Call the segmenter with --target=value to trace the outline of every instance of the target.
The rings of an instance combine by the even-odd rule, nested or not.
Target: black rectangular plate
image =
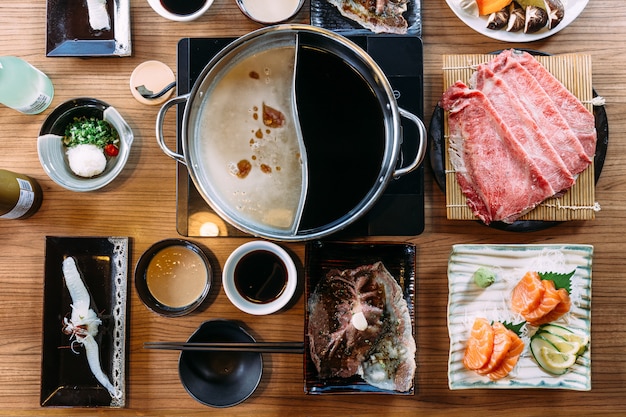
[[[126,237],[46,237],[42,358],[40,402],[42,406],[103,407],[123,407],[125,403],[125,365],[126,306],[129,242]],[[70,347],[70,338],[62,332],[63,318],[70,317],[72,301],[63,278],[62,263],[65,258],[70,256],[74,258],[86,286],[92,297],[92,302],[102,322],[96,339],[98,343],[102,370],[113,383],[115,377],[123,397],[118,401],[113,401],[107,390],[93,376],[86,359],[84,348],[76,344],[74,353]]]
[[[97,56],[131,56],[130,21],[130,9],[129,0],[107,0],[107,8],[112,26],[109,30],[93,31],[89,24],[88,10],[86,0],[47,0],[46,57],[59,57],[80,56],[84,57]]]

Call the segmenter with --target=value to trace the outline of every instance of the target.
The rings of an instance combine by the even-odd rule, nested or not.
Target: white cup
[[[231,303],[244,312],[254,315],[264,315],[274,313],[282,309],[290,302],[296,290],[298,281],[297,269],[291,256],[281,247],[273,242],[258,240],[248,242],[235,249],[228,258],[223,268],[222,279],[224,290]],[[252,277],[243,277],[248,279],[253,278],[257,290],[262,287],[264,282],[269,282],[269,275],[274,275],[274,271],[268,273],[266,262],[261,262],[259,266],[247,264],[247,268],[243,268],[247,262],[251,262],[261,252],[268,252],[273,255],[271,262],[282,264],[284,276],[284,285],[278,295],[262,302],[253,301],[240,292],[241,286],[241,276],[238,287],[235,275],[243,273],[237,266],[241,266],[244,271],[250,272],[252,265]],[[261,259],[268,261],[267,257]]]
[[[147,0],[152,9],[161,16],[167,19],[175,21],[179,21],[183,22],[195,20],[201,16],[212,6],[213,0],[205,0],[201,7],[192,13],[188,14],[177,14],[170,11],[163,6],[163,1],[169,1],[175,3],[176,0]]]
[[[304,0],[235,0],[243,14],[249,18],[259,23],[266,24],[273,24],[285,21],[290,19],[296,15],[304,4]]]

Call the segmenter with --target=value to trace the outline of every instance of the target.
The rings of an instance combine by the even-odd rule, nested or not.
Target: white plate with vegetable
[[[591,284],[593,245],[454,245],[449,259],[448,270],[449,293],[448,308],[448,327],[450,342],[448,381],[450,389],[497,388],[555,388],[586,391],[591,389],[591,320]],[[497,331],[491,340],[492,349],[485,348],[486,358],[477,366],[472,366],[477,355],[468,357],[473,338],[472,329],[480,319],[491,333],[490,327],[496,329],[500,323],[509,331],[515,333],[523,345],[509,370],[495,377],[496,369],[510,359],[514,344],[506,345],[512,349],[494,366],[497,356],[495,346],[505,346]],[[537,281],[537,288],[548,288],[531,303],[530,296],[520,298],[519,291],[525,279]],[[570,302],[556,301],[548,309],[542,310],[550,301],[548,294],[558,293]],[[517,302],[523,298],[527,304],[521,311]]]
[[[126,402],[125,381],[126,376],[127,288],[129,241],[127,237],[50,237],[46,239],[43,332],[41,378],[41,406],[64,407],[124,407]]]
[[[506,0],[446,0],[449,7],[457,16],[461,20],[468,26],[478,32],[488,37],[502,41],[509,42],[530,42],[539,40],[553,35],[565,28],[577,18],[587,5],[588,0],[562,0],[558,1],[562,6],[562,18],[552,27],[547,23],[538,28],[532,33],[525,33],[523,28],[517,31],[507,30],[507,27],[496,29],[492,29],[488,28],[489,23],[489,15],[479,15],[479,4],[486,4],[486,9],[492,4],[498,4],[497,8],[505,4],[508,8],[511,2]],[[527,0],[521,0],[523,11],[522,17],[526,22],[526,4],[530,5],[535,4],[545,10],[550,8],[545,6],[550,3],[555,3],[556,0]],[[548,19],[557,12],[551,12],[547,10]],[[505,23],[509,24],[510,15]]]

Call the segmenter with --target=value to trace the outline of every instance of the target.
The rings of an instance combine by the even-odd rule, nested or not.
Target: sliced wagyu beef
[[[538,82],[555,104],[567,122],[570,128],[575,133],[582,145],[588,157],[592,159],[595,154],[597,137],[594,116],[570,91],[530,54],[526,52],[514,52],[510,50],[503,53],[511,60],[517,60]]]
[[[511,59],[510,54],[502,53],[489,64],[497,75],[498,74],[510,88],[511,92],[530,113],[545,134],[552,142],[563,160],[573,174],[577,174],[585,170],[590,163],[595,152],[595,141],[593,153],[589,156],[577,135],[570,127],[566,118],[576,116],[566,116],[567,111],[558,107],[554,102],[551,96],[521,63],[515,59]],[[591,127],[595,133],[593,116],[581,105],[584,110],[591,115]],[[555,79],[563,90],[567,91],[561,83]],[[552,95],[558,93],[551,90]],[[550,89],[554,91],[554,86]]]
[[[444,95],[442,101],[443,108],[449,111],[449,149],[450,159],[456,173],[456,178],[467,201],[474,214],[486,224],[496,221],[512,221],[533,208],[540,202],[554,194],[554,190],[508,127],[502,120],[498,112],[482,92],[468,87],[460,81],[449,88]]]
[[[472,212],[487,225],[496,221],[512,223],[548,198],[565,193],[575,182],[575,178],[591,164],[595,151],[596,137],[594,117],[567,89],[529,54],[505,51],[487,64],[479,65],[470,80],[470,87],[459,81],[449,87],[442,97],[441,106],[448,112],[449,156],[457,180]]]
[[[555,192],[568,189],[574,184],[574,177],[548,137],[535,121],[532,114],[525,108],[501,77],[496,75],[490,68],[483,67],[473,75],[476,88],[485,94],[493,106],[498,110],[498,114],[503,122],[508,126],[513,136],[521,145],[529,156],[537,165],[542,174]]]

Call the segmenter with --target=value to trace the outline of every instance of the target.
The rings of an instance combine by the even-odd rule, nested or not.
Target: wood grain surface
[[[434,181],[429,166],[426,170],[426,228],[420,236],[376,238],[380,240],[413,242],[417,245],[416,339],[418,344],[416,390],[414,396],[356,395],[304,395],[303,358],[288,354],[265,355],[265,371],[259,388],[247,402],[229,409],[213,409],[195,402],[180,385],[177,369],[178,353],[143,350],[143,341],[185,340],[202,321],[213,318],[241,319],[257,339],[269,341],[303,340],[304,296],[288,311],[260,318],[240,313],[228,302],[220,283],[216,280],[208,307],[195,315],[166,320],[143,307],[132,284],[134,266],[142,253],[156,241],[177,236],[176,224],[175,162],[164,154],[156,143],[154,129],[158,108],[138,103],[129,92],[129,77],[136,66],[147,60],[157,59],[176,69],[176,43],[183,37],[240,36],[261,26],[242,16],[234,0],[216,0],[206,15],[191,23],[165,21],[150,8],[146,0],[131,0],[133,56],[121,58],[45,58],[46,2],[42,0],[3,0],[0,4],[0,55],[16,55],[26,59],[49,75],[56,89],[52,106],[41,115],[26,116],[0,105],[0,167],[35,176],[44,189],[44,201],[39,213],[25,221],[0,221],[0,416],[71,415],[152,416],[247,415],[265,416],[284,415],[467,415],[604,415],[626,413],[623,397],[626,390],[626,326],[623,319],[626,306],[626,256],[626,82],[626,4],[613,0],[591,0],[578,19],[554,36],[533,43],[509,44],[487,38],[462,24],[443,0],[422,0],[424,55],[425,124],[429,123],[432,112],[443,91],[442,55],[454,53],[485,53],[509,47],[531,48],[551,53],[580,53],[592,56],[594,89],[606,99],[610,136],[607,158],[595,192],[602,209],[592,221],[572,221],[540,232],[516,233],[493,230],[476,222],[446,220],[445,197]],[[594,245],[592,321],[592,391],[584,392],[533,389],[449,391],[447,383],[448,338],[446,324],[447,286],[447,261],[453,243],[573,243]],[[39,407],[45,236],[128,236],[132,240],[129,283],[128,401],[125,409],[55,409]],[[48,179],[37,158],[36,140],[41,124],[54,107],[67,99],[85,96],[99,98],[116,107],[134,129],[135,140],[127,167],[114,183],[94,193],[71,193]],[[192,239],[207,248],[218,276],[227,257],[246,238]],[[284,245],[303,261],[304,244],[294,243]],[[309,1],[293,21],[308,23]],[[174,139],[174,116],[166,120],[166,136]]]

